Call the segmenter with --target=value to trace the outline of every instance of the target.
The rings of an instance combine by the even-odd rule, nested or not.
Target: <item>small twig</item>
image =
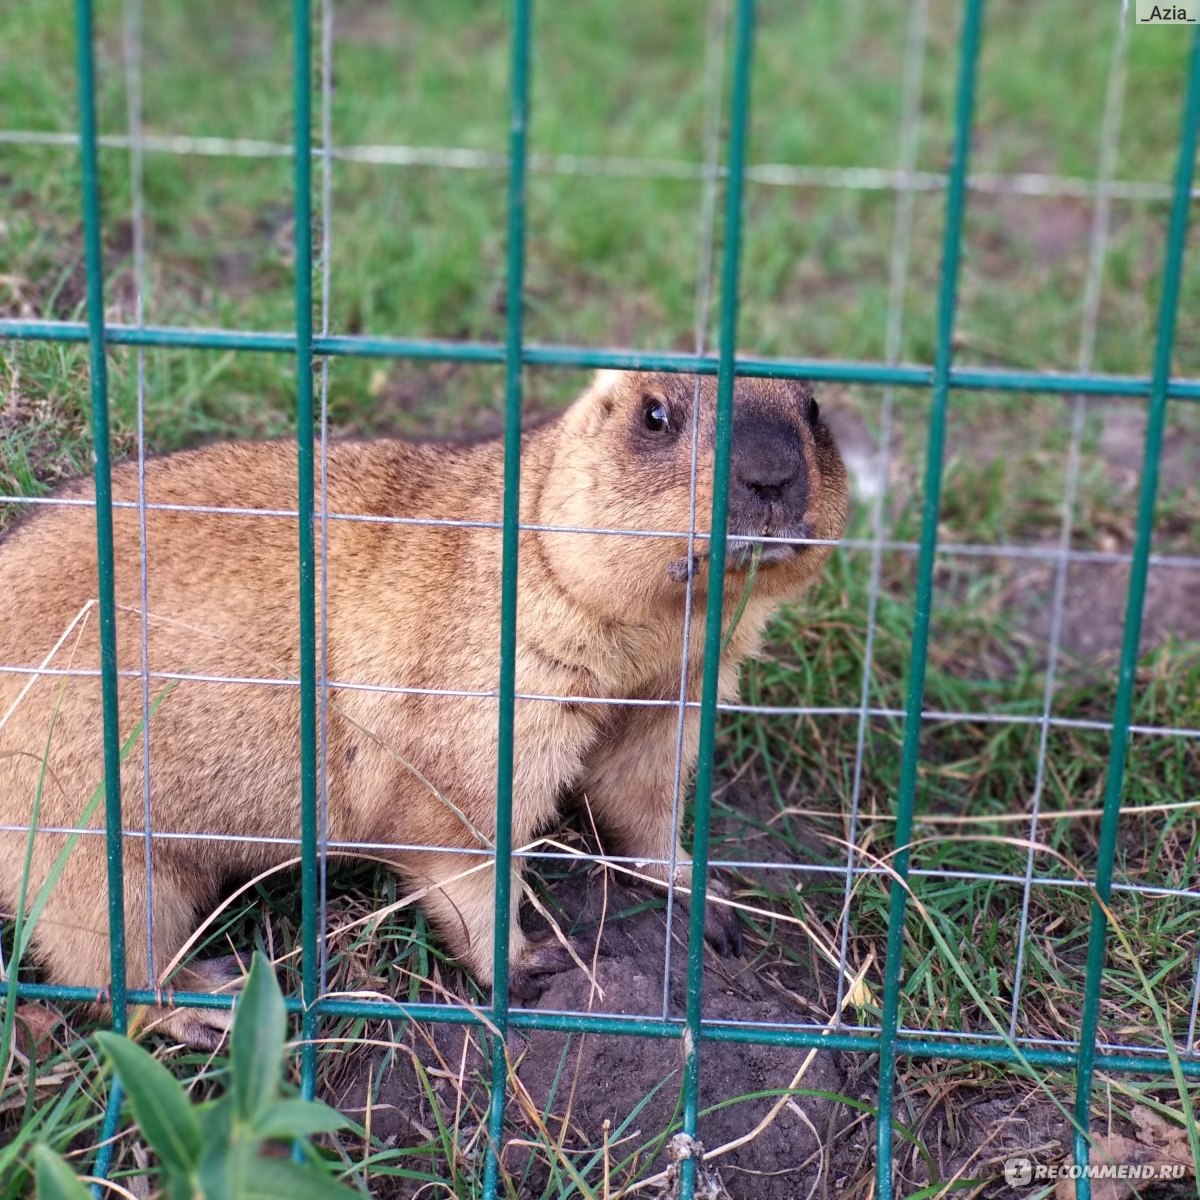
[[[812,1047],[805,1056],[791,1082],[769,1111],[753,1130],[714,1149],[703,1153],[702,1161],[706,1163],[732,1152],[756,1140],[775,1122],[782,1111],[792,1100],[792,1094],[799,1086],[819,1052],[817,1047]],[[666,1182],[670,1173],[669,1169],[639,1182],[627,1189],[630,1194],[648,1187],[661,1185]],[[851,1007],[851,995],[860,987],[870,964],[866,964],[856,975],[842,1004],[843,1009]],[[835,1014],[825,1023],[825,1031],[832,1033],[840,1021],[840,1014]]]
[[[730,625],[721,643],[720,654],[723,657],[744,614],[757,576],[758,570],[762,556],[763,548],[761,543],[755,542],[752,547],[750,554],[750,562],[745,583],[742,594],[731,618]]]

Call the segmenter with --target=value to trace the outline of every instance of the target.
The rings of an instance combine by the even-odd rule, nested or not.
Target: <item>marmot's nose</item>
[[[806,482],[806,471],[801,442],[795,430],[785,423],[757,420],[746,424],[735,423],[732,462],[732,473],[736,482],[756,499],[765,503],[773,503],[792,498],[797,484]]]
[[[737,470],[737,478],[754,496],[765,502],[773,502],[781,500],[799,473],[799,462],[791,463],[784,461],[750,464],[747,469]]]

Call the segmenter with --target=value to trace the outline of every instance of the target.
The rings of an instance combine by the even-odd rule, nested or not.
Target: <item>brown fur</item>
[[[500,530],[333,521],[328,526],[328,675],[332,681],[489,691],[498,687]],[[518,693],[609,698],[676,698],[679,686],[687,540],[528,531],[521,533],[516,680]],[[328,715],[329,837],[337,840],[475,847],[495,832],[497,701],[392,694],[333,686]],[[155,672],[295,679],[299,672],[296,520],[288,518],[152,512],[148,512],[149,666]],[[605,373],[566,413],[523,437],[521,515],[530,524],[681,531],[688,527],[693,377]],[[300,826],[299,693],[292,685],[176,683],[150,721],[155,831],[295,837]],[[671,819],[676,709],[529,701],[517,702],[512,843],[520,848],[554,819],[563,792],[579,789],[615,849],[636,857],[667,857],[677,838]],[[730,533],[838,538],[846,524],[846,481],[839,455],[802,384],[745,380],[736,384]],[[44,676],[34,681],[0,730],[0,823],[28,823],[44,753],[48,763],[38,823],[74,826],[102,777],[100,680]],[[493,521],[501,517],[503,450],[498,440],[463,447],[380,440],[330,446],[328,480],[330,512]],[[0,663],[36,666],[97,589],[94,518],[90,509],[48,507],[35,513],[0,542]],[[294,444],[234,442],[158,458],[146,464],[149,502],[288,510],[297,495]],[[163,969],[228,883],[296,856],[294,846],[200,839],[155,839],[154,886],[158,968]],[[102,986],[108,982],[104,839],[81,837],[35,931],[34,950],[54,982]],[[454,880],[478,858],[396,851],[390,861],[412,884],[431,887],[423,903],[450,948],[480,980],[491,975],[493,875],[486,869]],[[830,549],[811,545],[763,570],[720,668],[720,696],[736,699],[739,663],[757,650],[769,615],[814,579]],[[139,537],[136,511],[114,511],[119,666],[139,669]],[[141,839],[126,840],[124,859],[130,983],[146,986],[144,856]],[[800,456],[801,477],[766,525],[763,488],[743,483],[785,440]],[[697,529],[709,522],[715,381],[701,381]],[[51,659],[51,667],[99,668],[98,614],[93,607]],[[514,920],[510,938],[514,987],[556,963],[553,952],[528,940]],[[14,910],[27,837],[0,833],[0,901]],[[121,766],[125,827],[143,825],[143,773],[140,741]],[[689,679],[693,700],[701,687],[706,566],[697,571]],[[35,896],[65,839],[45,832],[35,840],[28,896]],[[120,737],[128,739],[142,719],[139,678],[120,679]],[[744,591],[745,554],[731,542],[726,614]],[[672,433],[657,436],[645,428],[644,409],[654,401],[670,409]],[[0,719],[31,677],[1,673]],[[129,464],[113,473],[115,499],[136,500],[136,472]],[[196,1014],[175,1013],[170,1026],[181,1036],[205,1042]],[[695,765],[698,721],[694,709],[686,720],[685,765]],[[709,931],[719,943],[732,938],[729,917],[714,905]],[[62,494],[91,496],[82,481]]]

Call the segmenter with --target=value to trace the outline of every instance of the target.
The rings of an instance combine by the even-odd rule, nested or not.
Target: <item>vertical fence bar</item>
[[[917,783],[921,725],[942,480],[943,459],[963,214],[970,143],[976,71],[984,0],[967,0],[962,27],[953,156],[948,186],[931,410],[929,424],[918,574],[896,822],[894,868],[898,876],[891,885],[880,1050],[880,1074],[876,1136],[878,1200],[892,1200],[892,1111],[909,855]]]
[[[77,72],[80,131],[80,154],[94,468],[100,637],[109,937],[110,941],[112,1027],[122,1034],[127,1029],[125,937],[117,659],[110,444],[104,302],[101,209],[98,160],[92,0],[76,0]],[[108,1177],[122,1098],[120,1079],[113,1077],[94,1172],[98,1180]]]
[[[868,735],[882,577],[884,517],[887,510],[896,386],[886,386],[881,407],[877,460],[879,484],[871,514],[871,553],[866,624],[850,807],[847,822],[847,850],[840,929],[837,990],[834,1013],[840,1027],[844,1009],[850,931]],[[910,14],[906,44],[897,169],[910,179],[917,166],[927,23],[927,0],[914,0]],[[889,269],[888,304],[885,334],[885,358],[888,365],[899,364],[902,348],[904,298],[908,288],[915,201],[914,187],[908,185],[897,197]]]
[[[318,995],[318,929],[319,888],[317,814],[316,630],[315,623],[314,467],[312,343],[311,116],[311,25],[309,0],[293,0],[294,51],[294,227],[296,333],[299,572],[301,819],[302,887],[302,1094],[312,1097],[315,1085],[317,1013],[313,1007]]]
[[[1105,793],[1098,848],[1095,896],[1092,906],[1080,1036],[1075,1107],[1075,1158],[1080,1165],[1088,1163],[1091,1098],[1102,978],[1106,954],[1107,906],[1110,898],[1121,797],[1127,753],[1150,552],[1174,340],[1200,120],[1200,32],[1193,34],[1192,54],[1179,143],[1179,155],[1164,266],[1138,508]],[[1091,1200],[1090,1180],[1080,1177],[1076,1182],[1077,1200]]]
[[[515,681],[519,530],[525,205],[529,87],[529,50],[532,0],[514,0],[511,51],[506,310],[504,447],[504,486],[502,520],[502,569],[495,858],[495,923],[493,974],[492,1019],[497,1032],[492,1041],[491,1096],[488,1121],[489,1139],[484,1178],[484,1200],[493,1200],[497,1193],[507,1077],[505,1038],[508,1026],[509,952],[509,925],[511,909],[511,827],[514,757]]]
[[[728,516],[728,485],[731,458],[734,379],[742,225],[742,205],[749,111],[754,14],[754,0],[738,0],[735,21],[727,191],[725,209],[716,420],[715,424],[712,517],[705,619],[705,657],[702,681],[690,905],[683,1102],[683,1132],[695,1139],[698,1120],[704,938],[712,783],[726,560],[726,531]],[[690,1155],[681,1162],[681,1200],[692,1200],[695,1184],[695,1156]]]
[[[80,110],[80,140],[93,443],[98,575],[108,888],[108,911],[111,960],[111,995],[114,1030],[126,1031],[126,969],[120,778],[120,752],[111,479],[101,233],[101,208],[98,167],[92,0],[76,0],[78,89]]]
[[[1088,397],[1080,392],[1072,405],[1069,443],[1055,571],[1034,785],[1030,805],[1030,820],[1008,1028],[1009,1039],[1017,1038],[1041,807],[1047,775],[1047,758],[1065,610],[1066,593]],[[1101,128],[1096,197],[1093,210],[1088,265],[1082,306],[1083,316],[1077,367],[1081,374],[1088,374],[1093,366],[1112,205],[1108,187],[1115,173],[1125,93],[1126,63],[1129,26],[1126,13],[1119,9],[1115,14],[1117,29],[1110,62]]]
[[[717,190],[720,177],[720,137],[722,121],[724,65],[729,12],[724,0],[711,0],[709,7],[704,79],[706,98],[704,141],[704,176],[701,189],[694,340],[697,355],[706,350],[715,248]],[[684,792],[684,742],[686,730],[689,677],[689,654],[694,613],[695,579],[689,572],[684,598],[680,664],[679,703],[675,734],[675,768],[673,773],[671,828],[678,831]],[[697,511],[697,472],[702,378],[697,375],[693,389],[691,424],[692,441],[689,468],[688,562],[694,561]],[[661,1018],[669,1018],[673,939],[669,934],[664,940]],[[675,891],[673,885],[666,890],[665,928],[668,932],[674,929]],[[675,881],[677,874],[678,839],[672,839],[668,860],[668,880]]]
[[[137,438],[140,593],[141,709],[142,731],[144,884],[146,920],[145,959],[147,986],[158,985],[155,946],[153,803],[151,780],[151,699],[149,641],[148,554],[146,479],[146,348],[136,347],[136,434]],[[131,219],[135,286],[135,325],[139,330],[145,327],[146,272],[145,253],[142,70],[142,12],[140,0],[125,0],[123,23],[128,134],[130,146]]]
[[[318,977],[319,992],[324,993],[328,983],[328,719],[329,697],[328,652],[328,554],[329,508],[328,497],[329,393],[330,359],[326,354],[320,362],[319,580],[319,756],[318,836],[319,848],[319,896],[318,919],[320,959]],[[332,140],[333,42],[334,0],[323,0],[321,7],[321,230],[320,271],[321,277],[320,326],[322,337],[330,333],[332,230]]]
[[[123,1086],[119,1077],[114,1074],[104,1117],[101,1126],[97,1156],[91,1172],[97,1182],[92,1184],[91,1193],[93,1200],[102,1200],[109,1192],[106,1182],[111,1168],[113,1154],[120,1121],[120,1112],[124,1097]]]

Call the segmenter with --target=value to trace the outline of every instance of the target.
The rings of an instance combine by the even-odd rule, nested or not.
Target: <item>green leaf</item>
[[[201,1133],[202,1145],[207,1149],[217,1145],[230,1143],[232,1127],[232,1102],[230,1096],[226,1095],[216,1100],[203,1103],[196,1107]]]
[[[36,1193],[38,1200],[90,1200],[89,1193],[66,1161],[44,1144],[36,1144],[33,1149],[33,1156],[36,1168]]]
[[[245,1163],[245,1171],[239,1183],[241,1188],[228,1200],[280,1200],[283,1196],[289,1200],[345,1200],[359,1194],[340,1183],[322,1168],[314,1164],[299,1164],[284,1158],[254,1158]]]
[[[196,1185],[194,1177],[187,1177],[180,1175],[167,1176],[166,1195],[172,1200],[196,1200],[197,1194]]]
[[[284,1140],[335,1131],[348,1125],[349,1121],[334,1108],[315,1100],[290,1099],[277,1102],[261,1113],[252,1131],[260,1138]]]
[[[338,1183],[322,1166],[313,1163],[298,1164],[285,1157],[258,1157],[254,1144],[243,1142],[231,1145],[207,1148],[199,1170],[200,1191],[205,1200],[339,1200],[346,1200],[358,1194]]]
[[[269,961],[256,951],[243,993],[236,1006],[231,1042],[231,1089],[236,1115],[252,1125],[276,1096],[279,1084],[286,1033],[286,1014],[283,998]]]
[[[233,1200],[241,1193],[236,1189],[241,1162],[254,1148],[224,1140],[213,1143],[207,1143],[197,1169],[197,1177],[200,1195],[206,1200]]]
[[[95,1036],[100,1047],[119,1075],[129,1097],[135,1118],[143,1134],[170,1173],[188,1176],[194,1171],[200,1156],[201,1144],[199,1122],[182,1086],[163,1065],[141,1047],[121,1035],[100,1031]]]

